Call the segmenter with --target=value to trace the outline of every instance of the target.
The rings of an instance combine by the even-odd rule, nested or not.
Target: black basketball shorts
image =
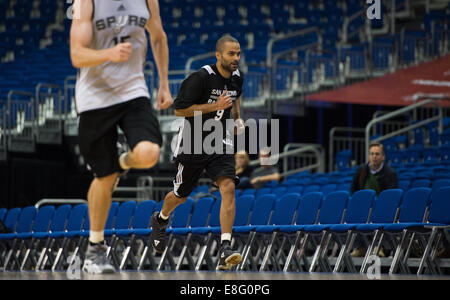
[[[193,190],[197,185],[198,180],[202,174],[203,170],[205,170],[206,174],[211,180],[215,181],[220,177],[229,177],[233,179],[235,178],[235,162],[234,155],[230,154],[223,154],[219,155],[214,154],[212,155],[208,155],[208,160],[202,160],[202,163],[191,162],[175,160],[178,170],[173,182],[174,187],[173,191],[176,196],[182,198],[188,197]]]
[[[128,144],[131,150],[140,142],[147,141],[154,143],[161,146],[162,142],[162,137],[158,120],[150,101],[148,98],[143,97],[104,108],[82,112],[79,117],[79,137],[80,151],[88,167],[96,177],[102,177],[107,176],[119,171],[117,140],[118,140],[118,126],[124,133]]]

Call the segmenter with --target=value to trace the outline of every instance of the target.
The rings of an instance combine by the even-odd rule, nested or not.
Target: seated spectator
[[[249,165],[250,161],[248,153],[244,150],[243,150],[236,153],[235,156],[236,176],[238,176],[241,180],[245,178],[250,178],[253,168]]]
[[[259,157],[260,167],[256,168],[252,173],[250,178],[250,182],[255,189],[259,189],[265,185],[265,183],[272,181],[280,181],[280,176],[278,168],[276,165],[271,165],[265,164],[264,159],[270,158],[270,152],[268,148],[264,148],[260,150]]]
[[[383,145],[379,143],[371,143],[369,149],[369,162],[365,165],[361,166],[356,172],[354,176],[351,188],[351,193],[364,189],[370,189],[375,190],[377,197],[382,190],[398,188],[398,178],[396,172],[389,166],[385,162],[385,154]],[[350,255],[355,257],[365,256],[366,249],[362,245],[362,240],[358,237],[355,241],[355,247]],[[378,254],[381,258],[385,256],[384,252],[387,248],[381,246]]]
[[[371,189],[375,191],[378,196],[381,191],[388,189],[398,188],[398,178],[396,172],[389,166],[385,162],[385,154],[383,145],[379,143],[372,143],[369,148],[369,162],[365,165],[360,167],[356,172],[354,176],[351,188],[351,193],[364,189]]]

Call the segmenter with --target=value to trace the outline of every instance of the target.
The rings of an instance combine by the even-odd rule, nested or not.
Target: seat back
[[[336,191],[330,193],[324,197],[321,208],[320,209],[318,223],[321,224],[336,224],[341,223],[342,217],[347,204],[347,203],[349,197],[349,193],[345,191]]]
[[[292,224],[294,217],[296,209],[297,209],[300,197],[300,194],[294,193],[285,194],[280,198],[276,200],[274,209],[271,217],[270,224],[275,225],[288,225]]]
[[[256,198],[249,223],[252,225],[267,225],[272,211],[272,209],[276,200],[276,196],[273,194],[267,194]]]
[[[35,220],[33,224],[32,231],[35,232],[45,232],[49,230],[50,224],[55,213],[55,207],[52,205],[45,205],[47,206],[40,207],[36,215]]]
[[[450,203],[449,199],[450,191],[450,187],[445,187],[440,189],[435,193],[435,197],[432,199],[429,212],[428,218],[428,222],[437,223],[450,224]]]
[[[256,197],[262,196],[262,195],[271,193],[272,188],[268,187],[264,187],[256,191]],[[251,194],[250,192],[246,192]]]
[[[198,200],[195,204],[193,210],[192,216],[190,222],[190,227],[201,227],[206,226],[208,219],[214,200],[212,197],[203,197]]]
[[[305,186],[303,190],[303,194],[306,194],[312,192],[320,192],[320,188],[321,189],[319,185],[309,185]]]
[[[279,187],[273,188],[271,193],[277,195],[275,196],[279,197],[283,196],[286,192],[288,188],[285,186],[281,186]]]
[[[154,200],[147,200],[140,202],[137,206],[133,216],[132,227],[135,228],[149,228],[150,220],[151,217],[153,213],[156,203]]]
[[[413,188],[422,187],[430,187],[431,183],[432,182],[428,179],[417,179],[413,181],[409,187],[409,189]]]
[[[208,225],[213,227],[218,226],[220,226],[220,214],[221,202],[221,198],[219,198],[214,201],[214,202],[211,209],[211,214],[208,223]]]
[[[431,188],[420,187],[422,188],[414,188],[409,190],[404,194],[401,206],[400,207],[400,212],[398,220],[400,222],[423,222],[427,206],[429,205],[431,192]]]
[[[13,232],[15,231],[18,219],[20,214],[22,210],[21,208],[12,208],[7,211],[4,222],[5,226]]]
[[[314,224],[316,221],[319,210],[320,209],[323,197],[323,193],[319,192],[314,192],[303,195],[299,201],[295,223],[299,225],[303,225]]]
[[[180,228],[187,227],[189,223],[189,219],[191,215],[193,206],[194,205],[194,201],[191,197],[187,198],[185,202],[177,206],[174,211],[171,223],[171,227],[176,228]]]
[[[106,219],[105,229],[112,229],[118,209],[119,205],[119,202],[113,201],[115,202],[112,202],[110,207],[109,210],[107,220]],[[89,218],[86,218],[86,219],[89,225]],[[86,226],[83,227],[86,228]],[[86,225],[86,220],[85,223]]]
[[[32,228],[32,224],[36,215],[37,209],[33,206],[28,206],[24,208],[23,208],[18,219],[17,223],[16,232],[20,233],[25,232],[30,232]]]
[[[345,214],[344,223],[363,223],[367,222],[376,194],[375,190],[371,190],[361,190],[357,191],[350,197]]]
[[[256,190],[253,188],[247,188],[243,190],[241,194],[242,195],[250,194],[254,195],[256,194]]]
[[[303,186],[297,185],[293,186],[290,186],[286,192],[287,193],[295,193],[302,194],[303,190]]]
[[[406,192],[409,188],[410,184],[410,180],[402,179],[404,180],[399,180],[399,188]]]
[[[234,222],[233,226],[241,226],[246,225],[249,220],[249,217],[253,207],[255,201],[255,197],[254,196],[249,194],[250,195],[244,195],[237,198],[235,204],[236,202],[236,210]]]
[[[56,210],[50,226],[50,231],[54,232],[59,231],[63,231],[66,227],[67,220],[72,207],[70,204],[66,204],[58,206]]]
[[[136,202],[134,201],[127,201],[125,202],[124,202],[119,206],[113,227],[116,229],[129,229],[131,222],[132,217],[136,208]]]
[[[401,202],[403,194],[403,190],[399,189],[389,189],[381,192],[375,200],[374,203],[374,207],[370,219],[370,223],[391,223],[395,221],[396,214]]]
[[[323,186],[322,186],[320,190],[324,195],[325,196],[330,193],[334,191],[336,191],[337,187],[337,184],[327,184]]]
[[[3,221],[5,216],[7,212],[7,209],[5,208],[0,208],[0,221]]]
[[[67,231],[76,231],[81,230],[84,220],[87,214],[88,209],[88,205],[83,203],[84,204],[79,204],[73,207],[70,213],[68,220],[67,227]]]
[[[437,179],[433,182],[432,187],[431,196],[433,199],[435,192],[436,192],[443,187],[445,187],[450,186],[450,179],[446,178],[440,178],[442,179]]]

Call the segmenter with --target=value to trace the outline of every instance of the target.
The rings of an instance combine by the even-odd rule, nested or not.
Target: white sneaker
[[[82,268],[83,272],[90,274],[102,274],[115,273],[115,269],[114,269],[106,255],[107,248],[105,244],[97,244],[92,246],[89,243],[86,253],[83,267]]]

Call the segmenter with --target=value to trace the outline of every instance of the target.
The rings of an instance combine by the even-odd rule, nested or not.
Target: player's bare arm
[[[150,42],[155,60],[158,71],[159,85],[160,83],[158,94],[158,109],[167,109],[172,103],[172,97],[170,92],[168,80],[169,52],[168,48],[167,37],[162,25],[158,0],[147,0],[151,15],[146,25],[148,31],[150,36]]]
[[[233,105],[232,100],[230,96],[226,94],[226,91],[224,91],[221,96],[219,96],[216,102],[207,104],[195,104],[190,106],[190,107],[183,109],[177,109],[175,110],[175,114],[176,116],[185,117],[190,117],[194,116],[194,112],[200,112],[203,114],[220,110],[224,110],[232,106]]]
[[[241,118],[240,111],[240,97],[235,100],[235,101],[232,108],[232,114],[234,121],[235,119],[235,124],[234,133],[238,135],[239,135],[244,132],[245,128],[244,122]]]
[[[80,9],[79,19],[73,19],[70,34],[70,52],[72,63],[75,68],[81,68],[94,67],[109,61],[117,63],[128,61],[131,55],[132,47],[130,43],[121,43],[112,48],[99,50],[90,49],[89,46],[93,37],[92,17],[93,11],[92,0],[76,0],[80,5],[74,5],[75,8],[79,7]]]

